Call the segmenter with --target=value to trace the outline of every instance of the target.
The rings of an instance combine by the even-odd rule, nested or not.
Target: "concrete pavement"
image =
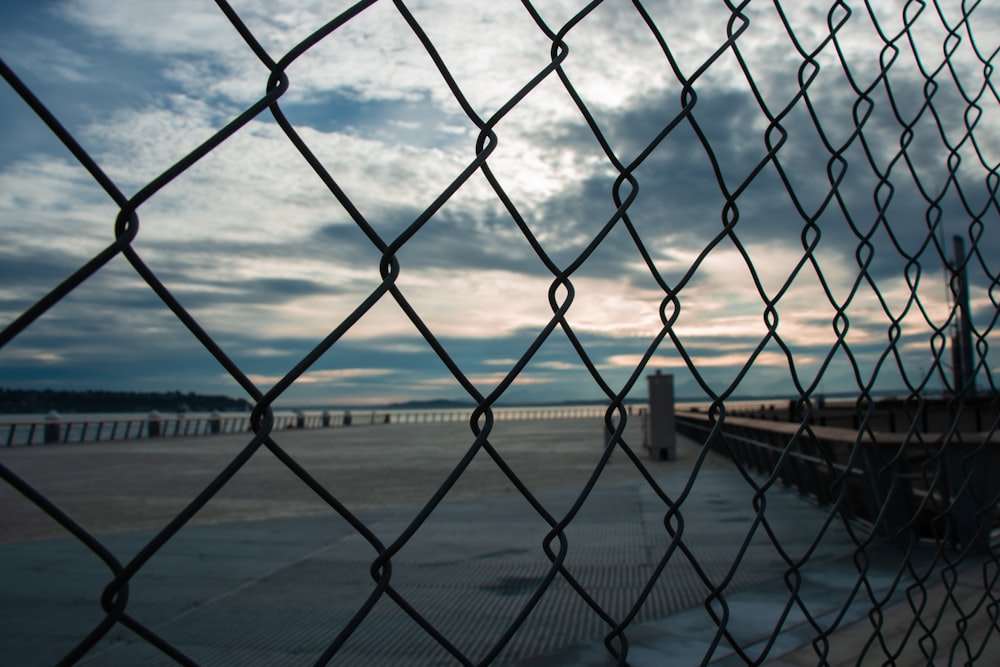
[[[614,665],[602,642],[610,618],[625,618],[639,599],[645,600],[626,633],[631,665],[745,664],[762,656],[791,665],[816,664],[813,624],[829,628],[846,605],[832,644],[854,665],[871,604],[858,582],[866,583],[876,598],[893,585],[899,555],[881,548],[868,551],[866,577],[861,580],[852,541],[839,520],[823,529],[826,512],[779,488],[766,494],[765,525],[756,521],[753,487],[728,462],[709,453],[692,479],[701,449],[681,438],[678,462],[650,461],[641,450],[641,433],[633,428],[626,436],[659,488],[653,487],[618,453],[565,530],[565,568],[596,608],[557,575],[526,620],[497,654],[491,652],[553,571],[543,547],[552,525],[571,511],[601,452],[602,425],[596,420],[498,421],[491,442],[544,509],[534,508],[481,451],[443,502],[391,558],[390,588],[362,618],[358,612],[378,589],[370,571],[378,550],[266,451],[259,451],[222,492],[145,564],[130,582],[127,613],[197,663],[209,665],[311,665],[352,621],[359,622],[330,665],[445,665],[462,664],[387,594],[395,594],[471,663],[538,665]],[[0,450],[0,462],[32,482],[87,526],[125,564],[246,444],[246,436],[217,437]],[[0,494],[4,514],[0,524],[0,655],[12,665],[53,665],[103,619],[98,598],[111,577],[106,565],[5,486]],[[277,433],[277,442],[358,517],[384,546],[406,537],[416,516],[474,439],[461,424],[416,424]],[[84,665],[168,665],[176,662],[119,624],[82,659]],[[670,503],[679,503],[681,545],[659,571],[672,542],[663,521]],[[797,572],[799,604],[790,604],[786,562],[768,535],[768,530],[792,562],[808,557]],[[720,582],[727,582],[713,610],[729,617],[724,638],[703,602]],[[906,613],[889,617],[903,626]]]

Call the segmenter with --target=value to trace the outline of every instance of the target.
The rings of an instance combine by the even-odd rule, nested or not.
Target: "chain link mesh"
[[[176,663],[195,661],[130,612],[129,583],[250,461],[269,452],[372,547],[371,583],[365,601],[335,621],[339,632],[311,662],[336,665],[377,605],[394,604],[458,664],[491,664],[527,629],[546,592],[568,588],[601,621],[610,661],[626,664],[630,631],[653,599],[668,564],[687,564],[706,593],[697,595],[717,627],[716,641],[748,664],[763,663],[777,638],[778,626],[763,650],[746,648],[731,632],[740,619],[727,603],[727,586],[737,572],[752,566],[753,542],[763,534],[782,559],[788,613],[802,614],[812,628],[816,663],[826,665],[847,609],[824,615],[804,600],[804,574],[829,529],[847,529],[857,570],[856,597],[868,606],[869,634],[852,644],[858,659],[893,663],[902,648],[881,635],[886,613],[911,615],[905,642],[918,643],[928,662],[974,663],[996,631],[996,556],[990,542],[1000,491],[992,479],[977,483],[973,470],[994,468],[999,395],[992,375],[1000,277],[995,256],[998,207],[998,93],[993,80],[997,30],[984,3],[809,3],[719,2],[704,11],[705,36],[684,32],[698,23],[662,3],[596,1],[556,11],[546,3],[521,2],[535,32],[525,42],[546,47],[541,66],[505,99],[485,105],[452,72],[463,54],[441,52],[414,3],[359,1],[283,52],[264,43],[233,5],[217,0],[219,10],[262,67],[264,93],[194,149],[129,195],[8,65],[0,61],[3,78],[72,154],[117,209],[113,238],[67,278],[9,322],[0,335],[1,350],[120,258],[253,401],[252,437],[203,490],[131,558],[114,552],[26,479],[0,463],[1,477],[106,563],[110,576],[100,601],[103,617],[63,660],[70,664],[85,657],[114,626],[126,627]],[[367,295],[269,387],[254,378],[172,289],[142,250],[141,214],[174,188],[193,187],[185,175],[268,116],[324,187],[327,198],[369,241],[380,278]],[[271,407],[374,311],[391,304],[400,311],[472,401],[471,442],[438,489],[390,545],[386,543],[282,444]],[[435,95],[446,95],[474,130],[467,157],[425,207],[398,229],[376,223],[334,167],[283,107],[283,97],[306,93],[295,84],[295,64],[308,58],[337,58],[337,35],[377,6],[403,22],[436,69]],[[468,654],[428,618],[396,582],[392,559],[419,533],[476,456],[490,458],[549,528],[540,547],[551,565],[543,577],[525,583],[534,592],[492,644]],[[408,253],[430,235],[436,214],[484,182],[507,215],[501,244],[516,243],[547,270],[549,316],[492,389],[473,379],[406,282]],[[556,513],[525,485],[490,439],[494,409],[548,342],[566,341],[607,403],[607,446],[571,508]],[[579,136],[586,134],[607,177],[607,215],[591,210],[587,238],[571,243],[526,203],[504,146],[509,119],[544,94],[570,102]],[[664,532],[654,566],[624,605],[610,609],[571,566],[574,542],[567,537],[614,453],[623,453],[657,499]],[[625,434],[627,399],[659,357],[669,352],[712,404],[704,413],[682,415],[681,428],[704,447],[680,496],[662,490]],[[623,280],[658,294],[656,335],[632,338],[627,347],[639,349],[624,376],[609,373],[574,317],[574,304],[594,297],[587,273],[612,251],[626,258]],[[753,496],[754,523],[725,571],[707,571],[683,532],[689,497],[705,476],[702,463],[713,449],[733,458]],[[618,117],[602,99],[600,71],[634,80],[616,67],[614,43],[601,52],[576,48],[596,22],[624,21],[658,54],[642,75],[673,95],[650,120]],[[827,517],[802,552],[787,552],[768,519],[767,504],[788,484],[825,507]],[[774,392],[794,396],[785,432],[760,426],[771,414],[734,415],[730,400],[773,365],[784,369]],[[743,328],[738,371],[723,382],[712,372],[699,336],[715,324]],[[740,319],[704,300],[707,269],[719,260],[737,267],[742,279],[708,288],[754,304],[755,318]],[[830,436],[822,383],[833,375],[850,380],[855,399],[843,414],[847,439]],[[867,579],[884,537],[899,545],[888,594]],[[891,437],[880,422],[879,390],[887,381],[905,385]],[[729,105],[742,146],[723,142],[707,115]],[[958,640],[939,648],[935,640],[948,607],[959,607]],[[979,590],[967,607],[957,601],[958,574],[979,572]],[[701,240],[695,255],[672,252],[668,232]],[[882,504],[859,509],[854,489],[870,483]],[[685,172],[663,173],[664,154],[684,154]],[[890,521],[903,484],[916,505]],[[774,253],[773,239],[799,238],[794,255]],[[988,618],[985,639],[963,634],[975,618]],[[681,190],[695,187],[706,199],[682,206]],[[929,430],[925,420],[943,410],[948,419]],[[850,259],[829,251],[835,242],[853,250]],[[922,349],[923,367],[912,365],[914,345]],[[878,58],[862,58],[858,39]],[[803,330],[822,343],[803,346]],[[929,398],[939,383],[945,398]],[[985,29],[971,18],[986,14]]]

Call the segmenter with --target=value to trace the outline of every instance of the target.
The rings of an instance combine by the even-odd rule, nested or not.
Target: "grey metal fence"
[[[216,0],[222,27],[245,42],[246,72],[258,72],[261,94],[222,122],[191,151],[127,194],[128,173],[113,176],[51,109],[42,86],[26,85],[1,45],[0,72],[14,94],[2,102],[29,106],[117,210],[104,245],[7,321],[0,335],[0,360],[55,307],[82,292],[89,279],[127,268],[255,404],[246,445],[178,515],[133,553],[116,553],[28,479],[0,462],[0,476],[108,566],[95,625],[64,658],[66,665],[86,658],[113,628],[127,628],[171,662],[198,662],[130,613],[129,584],[251,460],[272,454],[374,550],[367,598],[332,621],[336,633],[307,663],[335,665],[376,605],[394,605],[456,664],[491,664],[529,627],[545,594],[564,584],[603,628],[609,663],[628,664],[630,634],[669,563],[684,563],[702,585],[699,602],[718,632],[702,663],[723,647],[747,665],[767,662],[781,625],[752,652],[731,631],[743,621],[725,602],[733,575],[752,565],[751,537],[765,535],[782,560],[788,612],[805,616],[816,664],[829,664],[847,609],[819,615],[802,593],[802,573],[828,530],[846,529],[856,570],[855,600],[867,605],[867,633],[850,637],[855,662],[894,664],[904,647],[916,648],[928,664],[975,664],[997,640],[997,557],[991,536],[1000,508],[996,328],[999,315],[1000,101],[995,82],[1000,12],[986,2],[623,2],[512,3],[525,29],[517,86],[488,94],[454,69],[486,48],[488,37],[447,38],[425,19],[439,3],[358,1],[300,39],[262,39],[267,13]],[[262,120],[277,128],[326,193],[323,201],[369,242],[373,287],[273,383],[257,380],[176,291],[144,249],[141,216],[174,189],[197,187],[188,175]],[[402,314],[476,407],[469,416],[470,441],[439,488],[388,547],[284,446],[271,409],[324,356],[343,348],[368,314],[389,304]],[[347,50],[381,38],[393,43],[380,56],[405,47],[425,53],[435,72],[425,88],[462,118],[468,154],[437,191],[422,193],[428,204],[397,227],[372,221],[382,210],[352,197],[344,183],[359,177],[315,143],[306,124],[286,114],[285,98],[308,96],[310,79],[296,83],[296,65],[314,58],[336,63]],[[472,654],[450,639],[393,585],[393,558],[420,531],[476,455],[491,459],[550,529],[537,550],[551,563],[544,577],[519,583],[532,591],[489,646]],[[430,253],[431,222],[449,202],[485,193],[497,212],[494,242],[519,261],[544,268],[549,314],[489,390],[473,378],[406,282],[408,253]],[[570,345],[586,378],[606,400],[606,444],[572,506],[551,515],[491,445],[494,406],[507,395],[548,341]],[[622,454],[655,496],[663,530],[658,564],[615,610],[602,606],[567,559],[579,542],[568,536],[613,454]],[[627,430],[626,397],[643,391],[642,378],[666,358],[711,407],[679,415],[678,428],[703,446],[684,491],[674,496],[659,487]],[[703,570],[683,529],[710,450],[730,456],[752,495],[750,531],[723,572]],[[626,289],[601,303],[609,322],[624,315],[613,304],[633,290],[656,293],[654,332],[628,338],[615,371],[575,316],[577,305],[590,296],[590,270],[615,260]],[[529,140],[589,142],[592,169],[574,189],[575,204],[544,212],[523,202],[518,170],[504,167]],[[825,520],[802,552],[786,553],[768,524],[768,508],[789,487],[824,509]],[[733,416],[728,405],[755,382],[789,403]],[[562,100],[564,116],[533,118],[528,132],[511,120],[542,95]],[[871,580],[871,560],[894,544],[888,595]],[[364,37],[338,38],[377,7],[396,32],[366,22]],[[903,646],[886,641],[883,622],[887,614],[905,614]],[[729,349],[705,350],[713,326],[742,334]],[[633,95],[646,103],[642,113],[621,110],[605,98]],[[971,596],[958,596],[959,574],[977,579]],[[621,50],[642,43],[643,62],[622,59]],[[485,258],[481,276],[470,267],[465,287],[490,279]],[[707,277],[720,261],[733,269],[725,281]],[[729,355],[732,375],[716,375],[719,355]],[[492,6],[469,3],[450,10],[490,13]],[[890,384],[898,397],[890,409],[879,403]],[[847,398],[838,405],[823,394],[834,386]],[[242,176],[248,193],[255,187],[250,163]],[[205,78],[204,89],[230,83]],[[3,220],[5,235],[21,222]],[[362,75],[345,85],[368,86]],[[573,178],[572,163],[558,177]]]

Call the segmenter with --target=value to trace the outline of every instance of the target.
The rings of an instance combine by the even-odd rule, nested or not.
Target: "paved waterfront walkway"
[[[142,568],[130,584],[127,612],[196,661],[208,665],[311,665],[374,590],[370,568],[376,549],[318,500],[268,452],[261,451],[204,510]],[[550,571],[541,546],[550,527],[481,452],[453,491],[392,560],[391,587],[473,661],[481,661]],[[120,561],[126,562],[247,443],[243,436],[1,449],[0,461],[32,482],[95,533]],[[97,601],[111,576],[101,561],[4,485],[0,492],[0,629],[0,655],[6,665],[50,665],[66,654],[102,617]],[[471,443],[471,434],[460,424],[419,424],[279,433],[277,442],[347,505],[385,545],[398,538]],[[781,575],[787,568],[761,529],[754,533],[738,570],[728,571],[754,520],[752,489],[728,461],[707,457],[682,507],[684,543],[711,582],[733,575],[725,590],[734,638],[756,657],[777,625],[783,629],[768,656],[785,656],[785,664],[816,664],[812,648],[800,649],[814,634],[797,610],[781,621],[789,595]],[[615,618],[623,617],[653,574],[671,539],[663,529],[664,503],[621,454],[616,454],[587,502],[566,530],[566,566],[593,598]],[[725,642],[711,651],[716,626],[702,604],[709,590],[678,551],[657,579],[635,623],[627,630],[631,665],[697,665],[710,653],[717,664],[744,664]],[[498,422],[491,441],[553,518],[560,519],[571,509],[601,450],[602,427],[597,420]],[[496,662],[526,666],[615,664],[601,644],[608,625],[558,577]],[[384,595],[332,661],[334,665],[445,665],[459,663]],[[845,530],[833,523],[802,570],[801,597],[821,623],[840,611],[858,578]],[[768,525],[793,559],[805,554],[826,513],[777,488],[766,495]],[[118,666],[175,664],[125,628],[115,627],[80,664]],[[682,438],[677,462],[642,460],[671,500],[682,495],[699,448]],[[877,588],[889,582],[876,563],[868,579]],[[866,605],[856,605],[841,625],[863,617]],[[626,439],[641,452],[642,433],[632,431]]]

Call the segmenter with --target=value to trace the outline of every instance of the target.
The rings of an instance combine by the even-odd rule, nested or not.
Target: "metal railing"
[[[817,423],[779,422],[757,417],[727,417],[717,433],[709,416],[689,411],[678,416],[679,431],[707,443],[745,468],[766,475],[776,474],[777,480],[824,506],[832,507],[871,526],[871,530],[889,541],[930,540],[968,550],[990,551],[991,535],[1000,525],[1000,508],[994,481],[1000,473],[1000,450],[981,429],[953,429],[948,402],[936,402],[925,408],[921,418],[912,420],[906,433],[823,425],[824,419],[816,418]],[[880,422],[894,427],[893,402],[889,402]],[[897,506],[892,514],[883,510],[891,505]],[[935,432],[926,428],[929,423],[939,427]]]
[[[145,416],[94,418],[84,416],[79,418],[52,418],[6,422],[0,419],[0,446],[16,446],[40,444],[73,443],[165,437],[203,436],[252,432],[251,416],[222,413],[195,416],[181,415],[171,417],[157,413]],[[469,410],[448,410],[388,411],[370,410],[279,413],[274,415],[273,430],[312,429],[383,424],[412,424],[468,422]],[[602,418],[606,409],[592,406],[509,408],[497,409],[494,414],[497,420],[524,420]]]
[[[904,588],[912,617],[904,620],[904,643],[927,659],[974,663],[997,641],[997,551],[988,537],[1000,495],[994,472],[997,441],[996,331],[1000,314],[997,230],[1000,226],[996,10],[989,2],[721,2],[710,5],[613,1],[510,4],[526,40],[505,40],[530,56],[492,66],[519,79],[471,99],[466,90],[483,81],[453,74],[487,38],[428,25],[438,4],[365,0],[325,18],[304,38],[270,31],[278,22],[218,0],[218,29],[242,41],[246,66],[229,72],[233,81],[257,71],[262,95],[218,121],[195,148],[126,194],[130,174],[109,175],[103,155],[52,111],[45,84],[28,84],[1,45],[0,73],[10,88],[3,104],[26,104],[76,161],[77,177],[102,190],[115,211],[103,244],[6,320],[0,335],[0,356],[43,326],[43,315],[84,292],[88,279],[120,271],[157,299],[158,310],[192,335],[252,403],[245,447],[137,550],[115,553],[42,489],[41,481],[0,462],[0,478],[54,520],[107,568],[106,587],[93,601],[98,620],[63,658],[67,665],[89,657],[111,630],[125,628],[167,660],[194,665],[196,660],[133,615],[129,585],[254,457],[273,457],[373,551],[365,598],[330,621],[336,632],[308,662],[336,665],[378,605],[392,607],[456,664],[496,663],[514,637],[528,629],[539,601],[559,587],[600,620],[609,663],[628,664],[630,636],[668,562],[689,565],[715,636],[702,665],[723,649],[751,665],[771,658],[782,624],[752,652],[737,639],[726,586],[748,561],[752,538],[766,539],[782,560],[786,610],[806,618],[817,664],[826,664],[847,609],[820,614],[802,597],[802,572],[831,526],[844,526],[853,546],[842,556],[857,566],[854,600],[866,605],[871,631],[852,647],[857,662],[893,664],[900,652],[882,634],[890,603],[870,580],[872,555],[886,534],[900,546],[890,583],[896,595]],[[326,202],[368,246],[371,287],[276,379],[263,381],[234,359],[205,312],[187,308],[139,226],[141,212],[198,183],[192,172],[239,138],[272,131],[323,191]],[[376,305],[394,308],[472,402],[470,441],[439,488],[388,545],[284,446],[274,407],[328,352],[346,349],[345,336],[362,328]],[[309,96],[293,75],[298,64],[316,59],[332,62],[312,83],[338,76],[342,50],[391,39],[373,59],[393,60],[395,49],[416,49],[431,69],[422,76],[405,70],[398,84],[427,75],[421,90],[400,89],[392,99],[450,105],[444,130],[467,140],[466,152],[413,212],[402,205],[404,224],[379,223],[386,210],[351,197],[347,182],[366,167],[333,163],[312,132],[286,114],[292,100]],[[464,653],[393,582],[393,560],[422,530],[478,454],[509,480],[548,531],[537,549],[546,573],[525,583],[532,594],[508,615],[492,644]],[[434,217],[465,196],[490,200],[496,215],[476,223],[501,228],[513,258],[543,280],[549,313],[485,391],[405,283],[408,253],[430,252]],[[490,443],[498,404],[552,340],[572,348],[580,375],[605,399],[606,445],[571,506],[552,514]],[[663,517],[656,566],[617,612],[604,607],[576,575],[571,557],[579,543],[567,538],[615,453],[633,468]],[[642,391],[641,378],[665,358],[712,407],[686,426],[704,448],[680,494],[664,491],[625,436],[626,398]],[[753,501],[745,506],[753,525],[722,572],[703,569],[682,532],[692,492],[705,482],[704,458],[713,449],[729,452]],[[643,292],[655,314],[651,333],[629,329],[611,353],[575,315],[594,284],[588,272],[628,255],[614,270],[627,294]],[[591,152],[558,157],[570,199],[548,209],[523,197],[526,175],[502,167],[526,141],[546,142],[544,153],[577,138]],[[768,506],[785,482],[827,511],[803,553],[787,554],[768,523]],[[755,381],[794,401],[788,429],[747,432],[726,406]],[[816,421],[825,380],[852,393],[851,423],[836,440],[825,440]],[[919,429],[930,394],[944,394],[954,415],[938,439],[926,440]],[[957,604],[957,574],[971,568],[982,576],[949,639],[940,619]],[[903,403],[891,430],[877,424],[874,408],[883,380],[894,382]],[[562,116],[539,116],[517,133],[518,112],[545,95],[562,100]],[[218,62],[198,70],[182,56],[170,76],[202,71],[202,93],[214,89]],[[620,325],[619,292],[602,295],[608,330]],[[619,49],[642,42],[644,56],[621,66]],[[498,279],[467,263],[467,286]],[[343,83],[363,99],[370,81],[364,73]],[[737,291],[750,304],[752,317],[731,317]],[[972,620],[986,624],[985,640],[970,637]],[[264,276],[264,251],[246,260]],[[721,329],[731,335],[724,344],[702,340]],[[246,170],[238,176],[248,194],[257,186]],[[4,289],[20,286],[20,277],[4,272]],[[4,219],[5,234],[31,224]],[[506,28],[509,21],[489,15],[482,22]],[[615,105],[618,99],[638,101],[635,110]],[[976,409],[974,432],[963,424]],[[299,194],[281,193],[289,208]],[[362,258],[329,259],[355,266]],[[384,13],[362,25],[374,7]]]

